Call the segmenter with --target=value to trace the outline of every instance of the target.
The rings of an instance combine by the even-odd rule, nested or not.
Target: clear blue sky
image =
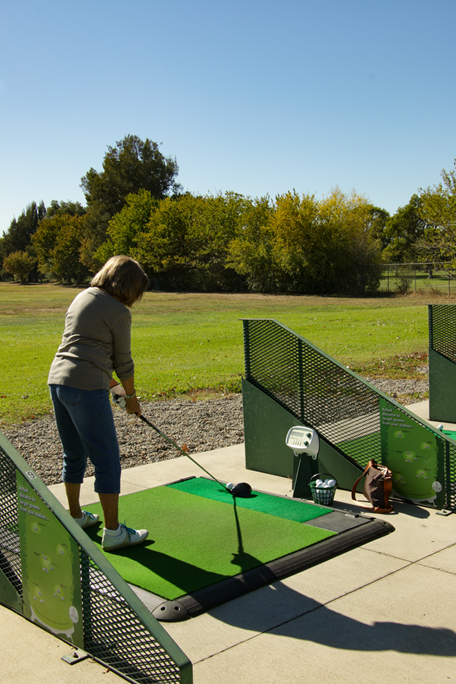
[[[92,167],[100,171],[106,149],[129,133],[161,143],[162,154],[176,158],[180,169],[178,179],[186,191],[205,194],[231,190],[251,197],[280,194],[293,189],[321,197],[338,185],[346,193],[354,189],[393,214],[419,189],[439,182],[441,169],[451,169],[456,155],[454,41],[456,21],[456,0],[229,0],[2,0],[0,10],[0,234],[31,201],[71,200],[85,203],[79,180]]]

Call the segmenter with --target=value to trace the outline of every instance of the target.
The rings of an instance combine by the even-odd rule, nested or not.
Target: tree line
[[[361,294],[378,290],[383,263],[403,263],[421,261],[445,261],[452,269],[456,256],[456,170],[442,172],[442,181],[433,187],[420,190],[392,216],[354,191],[346,195],[337,187],[323,197],[291,191],[275,197],[251,198],[232,192],[203,196],[185,192],[177,182],[178,168],[176,160],[162,155],[156,143],[130,135],[107,149],[101,172],[91,168],[81,180],[87,206],[77,202],[53,200],[47,209],[43,203],[32,202],[10,226],[0,243],[1,278],[13,276],[23,282],[35,282],[43,278],[79,284],[85,281],[113,254],[127,254],[140,261],[151,279],[152,287],[165,290],[322,294]]]

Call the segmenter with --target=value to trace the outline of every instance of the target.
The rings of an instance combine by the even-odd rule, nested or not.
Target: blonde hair
[[[135,302],[141,298],[148,285],[149,281],[147,276],[144,272],[139,263],[130,257],[123,255],[118,255],[110,258],[93,278],[91,282],[91,286],[101,288],[130,308]]]

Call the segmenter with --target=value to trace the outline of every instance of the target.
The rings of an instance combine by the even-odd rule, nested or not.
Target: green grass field
[[[240,380],[244,370],[242,318],[273,318],[286,325],[332,356],[356,371],[389,377],[414,377],[415,367],[425,363],[428,346],[427,300],[411,297],[379,297],[352,299],[337,297],[275,296],[244,294],[188,294],[149,292],[133,309],[132,348],[136,366],[136,387],[143,399],[152,400],[181,394],[206,396],[205,391],[222,393],[240,390]],[[49,367],[61,338],[66,310],[79,289],[52,284],[21,286],[14,283],[0,283],[0,361],[2,372],[0,391],[0,422],[11,423],[43,415],[51,409],[46,382]]]

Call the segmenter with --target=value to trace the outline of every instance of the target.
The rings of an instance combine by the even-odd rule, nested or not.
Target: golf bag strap
[[[362,508],[366,508],[356,500],[356,492],[358,485],[361,480],[365,475],[370,467],[370,462],[366,467],[364,471],[358,479],[357,479],[352,488],[351,495],[352,500],[356,502],[357,504],[358,505],[364,507]]]
[[[366,506],[356,500],[356,492],[358,485],[361,480],[374,463],[376,465],[375,461],[369,461],[369,462],[361,476],[357,479],[352,488],[351,497],[354,502],[360,507],[369,512],[373,512],[383,514],[391,513],[395,510],[392,505],[383,508],[381,507]],[[389,502],[389,497],[392,491],[392,481],[388,479],[384,481],[384,494],[385,504]]]

